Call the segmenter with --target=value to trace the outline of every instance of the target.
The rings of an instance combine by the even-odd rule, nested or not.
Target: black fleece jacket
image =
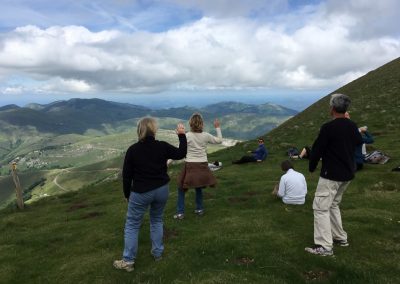
[[[185,134],[179,134],[179,149],[166,142],[155,140],[155,138],[151,136],[146,137],[143,141],[140,141],[130,146],[127,151],[125,157],[122,174],[123,180],[123,189],[125,198],[129,198],[131,191],[141,193],[153,190],[168,183],[170,179],[167,173],[167,160],[172,159],[177,160],[182,159],[186,156],[187,150],[187,142]]]
[[[321,157],[322,159],[322,165],[320,173],[320,176],[327,179],[335,181],[348,181],[354,179],[355,167],[355,161],[354,159],[356,146],[362,144],[362,138],[355,123],[346,118],[336,118],[331,121],[326,123],[321,127],[320,132],[312,147],[309,163],[309,171],[314,172]]]

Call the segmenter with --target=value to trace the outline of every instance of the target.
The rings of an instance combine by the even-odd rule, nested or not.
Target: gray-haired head
[[[146,137],[148,136],[152,136],[155,137],[155,135],[158,129],[157,120],[151,117],[146,117],[144,118],[143,118],[138,122],[137,129],[138,140],[141,141]]]
[[[337,113],[346,113],[347,110],[351,102],[351,100],[349,96],[342,94],[334,94],[331,96],[330,103],[330,107],[334,109]]]

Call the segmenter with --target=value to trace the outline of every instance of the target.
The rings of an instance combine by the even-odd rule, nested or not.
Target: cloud
[[[25,88],[21,86],[16,86],[18,87],[5,87],[0,90],[0,94],[1,93],[5,95],[17,95],[22,94],[27,91],[26,90]]]
[[[347,22],[346,25],[352,37],[363,38],[369,38],[387,36],[400,36],[400,31],[398,27],[400,26],[400,1],[394,0],[388,0],[376,1],[372,3],[368,0],[328,0],[321,16],[333,19],[341,19]]]
[[[15,28],[12,32],[0,34],[0,73],[4,82],[8,76],[20,74],[37,81],[36,92],[111,93],[132,93],[155,92],[170,90],[235,89],[257,89],[261,88],[276,89],[313,89],[338,87],[400,55],[400,36],[389,27],[381,35],[378,28],[367,34],[367,28],[360,26],[370,13],[361,1],[352,0],[348,9],[344,4],[333,7],[331,2],[300,8],[293,12],[280,14],[272,21],[242,17],[205,17],[182,26],[162,32],[102,30],[96,32],[82,26],[52,26],[44,29],[32,25]],[[211,5],[209,1],[189,1],[205,10],[211,15],[224,10]],[[252,13],[252,7],[241,3],[231,9],[235,15]],[[383,12],[394,8],[394,1],[383,1],[388,5],[378,4],[377,10]],[[264,1],[250,1],[256,7]],[[282,11],[286,9],[284,5],[275,9]],[[227,2],[221,1],[221,8]]]
[[[53,92],[62,93],[86,93],[90,92],[95,91],[95,87],[90,85],[84,81],[82,80],[65,80],[61,78],[57,78],[55,79],[50,80],[52,81],[47,82],[40,87],[40,92],[47,93],[55,93]]]

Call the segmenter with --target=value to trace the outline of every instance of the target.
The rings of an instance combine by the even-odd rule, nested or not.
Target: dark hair
[[[292,164],[289,160],[286,160],[282,162],[281,165],[281,169],[286,172],[287,171],[290,169],[294,169],[293,165]]]
[[[260,137],[259,136],[258,141],[262,141],[264,144],[264,138]]]
[[[347,110],[351,102],[351,98],[346,95],[342,94],[334,94],[331,96],[330,103],[330,107],[334,109],[337,113],[346,113]]]

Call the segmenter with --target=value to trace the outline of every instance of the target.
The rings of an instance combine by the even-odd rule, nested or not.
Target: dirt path
[[[68,191],[68,189],[67,189],[62,186],[57,182],[57,178],[63,173],[65,172],[69,172],[68,170],[64,169],[59,173],[57,174],[53,180],[53,183],[62,190],[64,191]]]
[[[63,169],[62,171],[57,174],[53,180],[53,183],[62,190],[65,191],[70,191],[58,183],[57,178],[64,173],[68,173],[72,172],[67,169]],[[96,170],[78,171],[73,171],[76,172],[91,172],[108,171],[118,171],[121,169],[117,168],[105,168],[107,169]]]

